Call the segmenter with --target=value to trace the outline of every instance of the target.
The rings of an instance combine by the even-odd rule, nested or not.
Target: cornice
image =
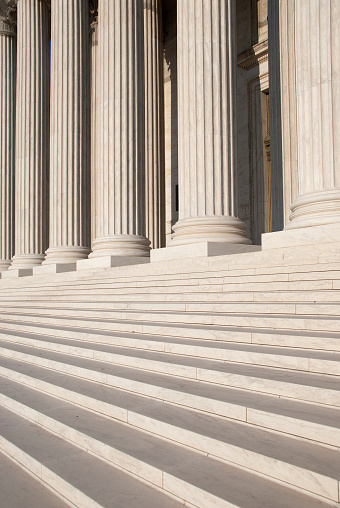
[[[267,39],[253,46],[249,49],[239,54],[237,60],[237,65],[247,71],[268,60],[268,39]]]

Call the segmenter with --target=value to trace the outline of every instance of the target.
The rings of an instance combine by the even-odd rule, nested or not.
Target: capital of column
[[[0,35],[3,35],[15,37],[16,35],[16,8],[17,0],[5,0],[0,6]]]

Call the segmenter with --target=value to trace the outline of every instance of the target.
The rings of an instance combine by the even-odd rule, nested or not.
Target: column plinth
[[[236,94],[236,75],[235,6],[232,0],[224,2],[213,2],[209,0],[177,1],[178,33],[177,37],[178,59],[178,158],[179,184],[179,220],[174,227],[174,234],[169,246],[175,246],[201,242],[216,242],[236,244],[250,244],[244,223],[236,217],[237,213]]]
[[[50,18],[49,3],[45,0],[17,0],[17,80],[16,107],[15,196],[15,252],[10,269],[32,268],[42,263],[47,245],[48,235],[47,227],[48,221],[47,181],[49,164],[49,116],[50,50]]]
[[[112,256],[149,256],[150,243],[145,236],[145,171],[144,103],[143,42],[143,2],[131,0],[99,0],[98,37],[98,114],[97,118],[98,132],[98,158],[95,178],[96,200],[96,232],[97,236],[92,245],[93,251],[89,257]]]
[[[51,80],[50,195],[50,246],[46,253],[44,264],[59,263],[72,263],[77,260],[87,258],[89,251],[89,219],[87,215],[90,209],[89,202],[89,123],[90,119],[89,108],[89,0],[61,0],[57,2],[52,2],[51,11]]]
[[[11,263],[11,259],[14,253],[14,169],[15,147],[15,105],[16,95],[15,91],[16,83],[16,27],[14,22],[11,18],[8,8],[4,5],[0,5],[0,67],[1,71],[0,76],[0,272],[8,269]]]

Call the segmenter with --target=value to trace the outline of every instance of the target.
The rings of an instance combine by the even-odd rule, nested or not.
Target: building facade
[[[224,0],[146,0],[142,2],[131,0],[51,0],[0,0],[0,113],[1,125],[0,148],[0,270],[16,272],[48,264],[64,264],[106,256],[148,258],[151,250],[206,242],[239,245],[261,244],[261,234],[284,230],[289,243],[289,231],[321,226],[323,230],[339,223],[340,179],[337,106],[340,99],[338,48],[340,44],[340,7],[337,0]]]

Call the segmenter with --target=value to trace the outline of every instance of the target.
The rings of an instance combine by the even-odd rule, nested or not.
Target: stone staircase
[[[328,250],[321,248],[278,249],[227,256],[160,262],[126,267],[0,280],[0,425],[1,475],[8,492],[5,508],[19,508],[18,492],[9,492],[12,479],[32,500],[31,490],[36,487],[35,507],[53,506],[148,508],[171,507],[308,508],[339,507],[340,454],[340,246]]]

